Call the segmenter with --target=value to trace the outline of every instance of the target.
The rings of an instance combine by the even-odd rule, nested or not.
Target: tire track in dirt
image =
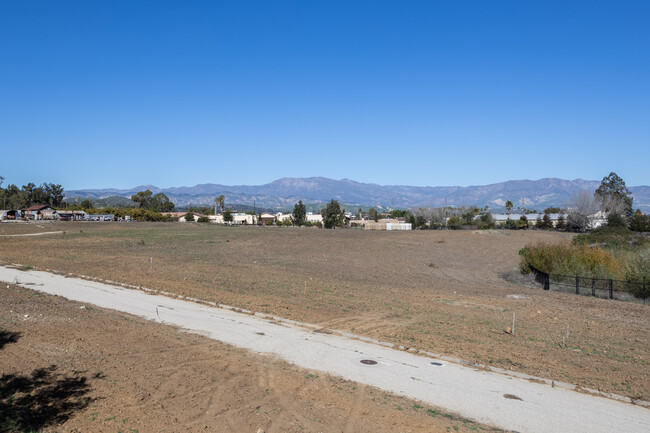
[[[304,417],[300,412],[299,407],[288,397],[286,392],[277,392],[283,385],[278,379],[274,373],[267,370],[267,380],[269,384],[269,388],[275,398],[279,401],[281,409],[280,408],[279,419],[274,421],[268,428],[268,433],[281,433],[287,430],[287,426],[292,425],[296,422],[303,428],[308,428],[312,425],[312,421]],[[291,388],[291,395],[298,396],[303,394],[304,385]]]
[[[367,387],[366,385],[360,385],[358,388],[358,392],[353,405],[347,418],[343,431],[343,433],[353,433],[357,430],[355,428],[358,422],[362,420],[362,416],[363,408],[361,403],[363,398],[365,398]]]

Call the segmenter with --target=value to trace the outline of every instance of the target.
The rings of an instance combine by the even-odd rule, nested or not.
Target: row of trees
[[[4,177],[0,176],[0,202],[3,208],[20,209],[35,205],[48,205],[54,208],[62,205],[64,197],[64,188],[60,185],[49,183],[44,183],[37,187],[34,183],[29,183],[21,187],[11,184],[4,188],[2,186],[4,182]]]
[[[336,200],[332,199],[321,211],[321,215],[323,220],[323,226],[328,229],[332,229],[336,227],[342,227],[345,222],[345,211]],[[292,223],[299,226],[306,225],[306,207],[301,200],[294,206],[292,214]]]

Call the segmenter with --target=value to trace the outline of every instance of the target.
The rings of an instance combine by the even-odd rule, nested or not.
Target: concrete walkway
[[[226,343],[258,352],[272,354],[301,367],[331,374],[425,402],[477,421],[520,432],[542,433],[571,432],[607,433],[614,432],[650,432],[650,409],[614,400],[580,393],[440,360],[420,356],[352,338],[315,332],[307,327],[269,320],[262,317],[111,285],[36,271],[24,271],[0,266],[0,281],[15,283],[25,287],[106,308],[128,313],[154,321],[172,324]]]

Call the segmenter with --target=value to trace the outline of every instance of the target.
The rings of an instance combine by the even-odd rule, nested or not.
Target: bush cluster
[[[137,208],[124,208],[120,209],[116,208],[105,208],[101,209],[90,209],[86,211],[90,214],[113,214],[117,218],[123,218],[128,215],[132,220],[141,221],[151,221],[158,222],[175,221],[175,218],[167,216],[155,211]]]
[[[631,291],[637,298],[646,299],[650,297],[650,257],[647,253],[646,255],[641,255],[630,261],[625,277],[626,280],[637,283],[631,286]]]
[[[610,252],[598,246],[579,245],[567,243],[560,244],[540,244],[535,246],[529,245],[523,248],[519,253],[521,257],[520,267],[521,273],[530,273],[533,267],[541,271],[555,274],[568,275],[579,275],[584,277],[621,279],[625,276],[626,266]]]
[[[632,231],[639,232],[650,232],[650,215],[646,214],[642,214],[638,209],[630,220],[629,226]]]
[[[611,250],[633,250],[643,246],[649,244],[649,239],[632,231],[625,226],[615,225],[608,225],[596,229],[589,233],[577,235],[573,239],[574,244],[579,245],[591,245],[598,244],[606,247]]]

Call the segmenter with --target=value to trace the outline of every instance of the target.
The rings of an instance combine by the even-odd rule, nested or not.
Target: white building
[[[257,223],[257,217],[254,215],[247,214],[243,213],[232,213],[232,217],[233,219],[231,224],[238,225],[253,225]]]
[[[278,212],[280,213],[276,213],[275,216],[277,221],[284,222],[288,220],[291,221],[292,217],[292,214],[290,213],[286,213]]]
[[[395,231],[408,230],[412,230],[412,224],[410,223],[403,223],[399,222],[401,223],[386,223],[385,226],[387,231]]]
[[[323,218],[321,214],[320,213],[316,213],[308,212],[306,215],[306,221],[312,223],[312,224],[323,223]]]

